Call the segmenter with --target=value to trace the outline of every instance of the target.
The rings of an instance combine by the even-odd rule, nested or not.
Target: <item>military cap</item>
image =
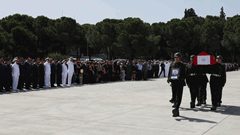
[[[16,57],[13,59],[13,63],[14,62],[19,59]]]
[[[180,52],[177,52],[174,54],[174,58],[178,57],[182,58],[182,54]]]
[[[216,58],[216,59],[220,59],[223,60],[223,57],[220,55],[219,54]]]
[[[190,60],[193,60],[195,56],[196,55],[191,55],[190,58]]]

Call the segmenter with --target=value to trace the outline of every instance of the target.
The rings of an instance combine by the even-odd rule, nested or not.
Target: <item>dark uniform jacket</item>
[[[221,63],[217,63],[213,65],[210,67],[211,78],[210,76],[210,83],[213,84],[217,84],[223,87],[225,85],[226,81],[226,74],[225,65],[219,64]]]
[[[4,75],[4,64],[2,63],[0,63],[0,79],[3,79]]]
[[[209,81],[206,75],[208,66],[197,66],[199,67],[199,71],[198,75],[200,82],[200,84],[206,84],[208,81],[209,83]]]
[[[44,69],[44,65],[43,64],[39,64],[39,74],[40,76],[44,76],[45,72]]]
[[[195,85],[197,85],[199,82],[199,77],[198,76],[200,72],[199,67],[194,65],[195,64],[191,63],[190,64],[186,66],[186,81],[188,86]]]
[[[165,70],[165,64],[163,63],[161,63],[161,66],[162,70]]]
[[[186,68],[185,64],[181,63],[183,62],[175,63],[175,62],[171,64],[169,68],[168,80],[166,81],[174,83],[179,83],[181,85],[186,86],[185,80],[186,76]],[[171,79],[171,72],[173,68],[179,68],[179,75],[178,79],[175,80]]]
[[[34,64],[32,66],[32,74],[34,77],[38,77],[39,73],[38,69],[38,65]]]
[[[24,75],[27,76],[31,76],[32,74],[31,64],[27,62],[25,62],[24,65]]]
[[[5,74],[4,74],[6,78],[11,78],[12,76],[12,66],[8,64],[6,64],[5,67]]]
[[[56,65],[57,69],[57,75],[61,75],[62,73],[62,64],[58,62]]]
[[[50,64],[51,68],[51,75],[54,76],[56,72],[56,67],[55,63],[52,63]]]

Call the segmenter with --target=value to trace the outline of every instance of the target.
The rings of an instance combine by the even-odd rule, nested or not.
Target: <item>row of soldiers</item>
[[[172,95],[172,99],[169,101],[173,103],[173,107],[172,114],[173,112],[173,117],[175,117],[179,116],[179,108],[182,100],[183,88],[187,84],[190,90],[191,100],[190,104],[190,108],[195,108],[195,104],[196,106],[201,106],[201,104],[206,104],[206,87],[208,82],[209,82],[207,77],[206,74],[211,74],[210,79],[210,83],[211,97],[212,105],[211,110],[215,111],[219,105],[220,106],[221,106],[222,100],[222,90],[225,85],[226,81],[226,71],[225,67],[222,63],[223,58],[220,55],[216,57],[216,62],[214,65],[202,66],[198,66],[194,65],[193,60],[195,56],[193,54],[190,58],[190,64],[186,66],[186,65],[181,62],[182,54],[178,52],[174,54],[174,61],[170,66],[169,71],[169,75],[167,81],[169,84],[171,81]],[[196,104],[196,100],[199,102]],[[175,74],[176,71],[176,76]]]
[[[3,88],[5,88],[5,92],[11,92],[11,86],[14,93],[15,92],[22,91],[24,87],[27,90],[42,88],[56,87],[54,82],[57,82],[57,86],[62,86],[59,84],[61,84],[66,87],[66,82],[68,78],[68,85],[72,85],[72,77],[74,73],[74,69],[73,58],[69,58],[69,60],[65,60],[61,61],[61,60],[56,61],[55,59],[48,58],[44,59],[40,59],[38,58],[35,60],[28,58],[25,60],[22,58],[14,58],[12,62],[9,58],[4,60],[1,56],[0,59],[0,91],[1,95],[3,92]]]

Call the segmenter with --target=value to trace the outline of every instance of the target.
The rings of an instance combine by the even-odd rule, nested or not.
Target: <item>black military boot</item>
[[[169,102],[174,103],[174,100],[172,99],[170,99]]]
[[[217,103],[217,107],[220,107],[221,105],[221,103]]]
[[[174,109],[172,110],[173,116],[174,117],[178,117],[179,115],[179,110],[178,109]]]
[[[216,111],[217,107],[216,106],[212,106],[211,110],[214,111]]]
[[[190,108],[195,108],[195,103],[194,102],[190,102]]]
[[[201,106],[201,102],[199,102],[195,105],[197,106]]]

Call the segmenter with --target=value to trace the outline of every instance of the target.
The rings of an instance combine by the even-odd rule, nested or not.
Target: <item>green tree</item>
[[[224,11],[223,7],[221,7],[220,16],[221,19],[224,20],[225,20],[226,15]]]
[[[197,16],[197,14],[196,14],[194,9],[192,8],[188,9],[185,9],[184,16],[184,18],[193,17]]]
[[[224,34],[222,42],[221,42],[224,48],[225,47],[228,51],[228,56],[226,56],[227,59],[229,55],[230,57],[231,55],[231,59],[229,59],[233,62],[235,61],[237,56],[239,56],[240,48],[239,50],[240,44],[240,16],[236,15],[237,16],[227,18],[227,20],[223,32],[224,30]]]

